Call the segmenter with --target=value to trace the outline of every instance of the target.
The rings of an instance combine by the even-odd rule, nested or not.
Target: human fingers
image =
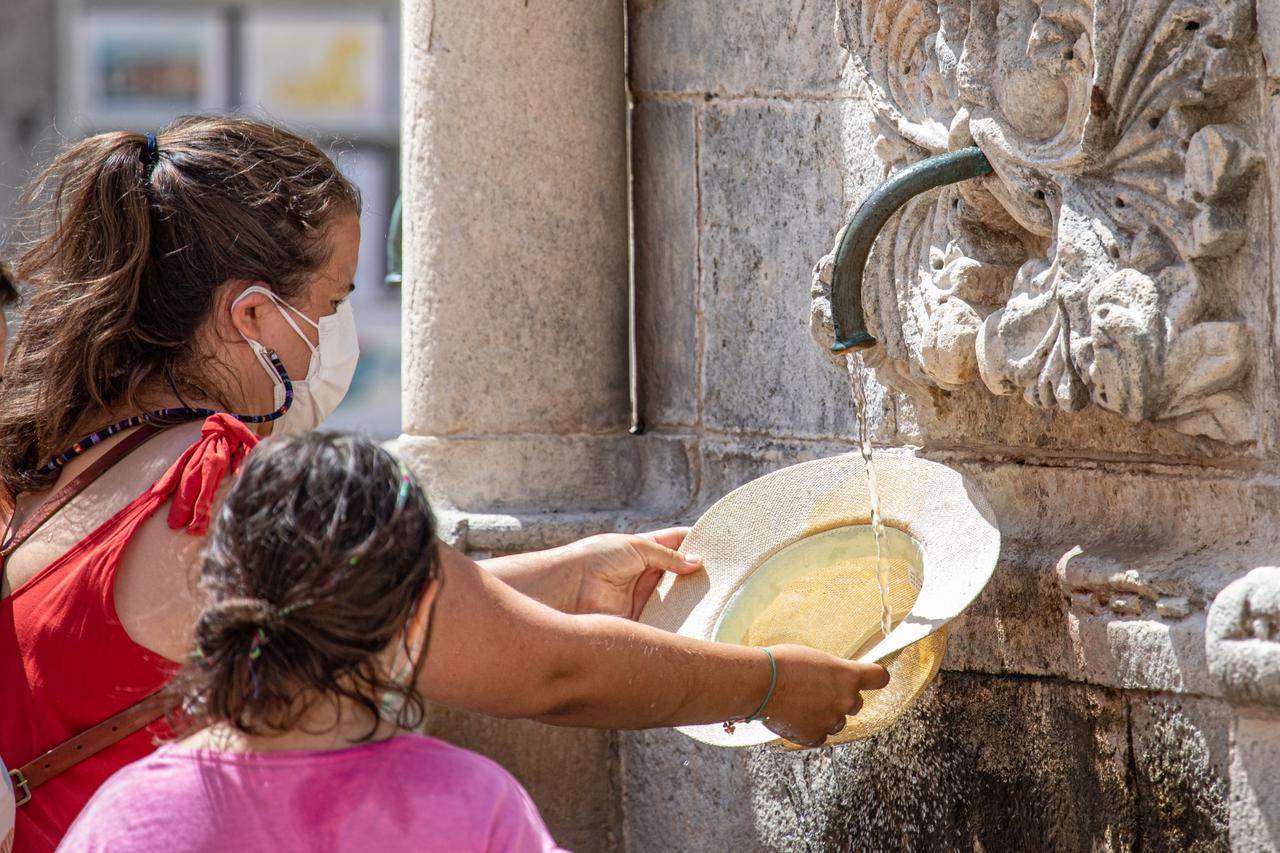
[[[683,554],[656,541],[640,536],[632,536],[631,544],[647,568],[656,568],[679,574],[687,574],[702,570],[703,564],[701,556],[696,554]]]
[[[638,621],[647,603],[663,576],[662,571],[645,571],[637,581],[633,593],[631,611],[628,617],[633,621]]]
[[[637,534],[642,538],[649,539],[671,549],[678,549],[683,543],[691,528],[687,526],[680,526]]]
[[[764,710],[771,723],[770,728],[792,742],[806,746],[820,745],[850,715],[858,713],[862,705],[860,691],[866,683],[880,683],[878,668],[850,662],[807,647],[795,645],[781,645],[772,648],[776,659],[778,673],[776,691]]]
[[[816,735],[804,734],[785,721],[771,718],[763,721],[766,728],[785,740],[803,747],[812,748],[819,747],[825,744],[828,735],[820,733]]]
[[[854,662],[849,662],[848,665],[858,681],[860,690],[873,689],[882,689],[888,685],[890,678],[886,668],[878,664],[870,664]]]

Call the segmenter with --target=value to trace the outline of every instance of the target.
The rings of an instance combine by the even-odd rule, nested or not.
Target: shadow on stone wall
[[[674,732],[630,736],[625,751],[627,845],[629,850],[914,851],[1226,851],[1229,710],[1222,702],[1195,697],[1144,696],[1049,679],[944,672],[908,717],[879,738],[833,750],[796,754],[762,751],[747,756],[699,747],[674,742]],[[680,771],[688,765],[725,767],[686,780]],[[719,802],[715,813],[706,813],[708,788]],[[682,787],[703,789],[686,797]]]

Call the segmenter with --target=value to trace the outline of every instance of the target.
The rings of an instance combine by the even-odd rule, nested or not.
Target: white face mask
[[[320,318],[318,323],[288,304],[267,288],[255,285],[246,289],[236,300],[232,307],[251,293],[260,293],[267,296],[280,310],[283,317],[312,351],[306,378],[292,381],[294,399],[288,410],[275,423],[273,435],[301,433],[315,428],[336,409],[347,393],[358,361],[359,348],[353,312],[349,300],[343,300],[334,313]],[[285,387],[270,359],[267,349],[262,343],[242,335],[253,349],[258,360],[273,382],[276,409],[285,402]],[[295,315],[318,330],[318,344],[313,346],[290,314]]]
[[[431,602],[419,601],[405,627],[402,639],[397,645],[389,671],[389,677],[392,682],[411,688],[415,665],[420,661],[434,603],[434,597]],[[389,692],[380,697],[383,720],[394,721],[405,703],[404,694]]]

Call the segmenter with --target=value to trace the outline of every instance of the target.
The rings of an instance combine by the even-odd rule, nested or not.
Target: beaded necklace
[[[98,430],[82,439],[37,470],[41,474],[52,473],[77,456],[112,436],[145,423],[170,420],[177,421],[209,417],[220,412],[213,409],[189,407],[171,407],[132,416]],[[293,401],[293,388],[292,383],[278,355],[272,349],[265,351],[284,386],[285,398],[281,406],[272,412],[261,415],[246,415],[235,413],[228,413],[232,417],[244,423],[262,423],[276,420],[289,409]]]

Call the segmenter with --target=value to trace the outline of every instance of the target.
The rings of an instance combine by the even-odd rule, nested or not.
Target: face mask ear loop
[[[318,352],[318,346],[312,344],[309,338],[290,315],[290,312],[296,314],[319,331],[319,324],[312,321],[302,312],[277,297],[273,295],[273,300],[279,309],[288,309],[280,311],[281,315],[304,342],[312,353]]]
[[[304,313],[290,305],[280,297],[272,291],[258,284],[246,289],[236,301],[238,301],[250,293],[257,292],[267,296],[280,312],[281,316],[304,342],[313,354],[318,352],[318,346],[312,344],[309,338],[302,330],[290,314],[295,314],[314,328],[319,331],[319,324],[313,321]]]

